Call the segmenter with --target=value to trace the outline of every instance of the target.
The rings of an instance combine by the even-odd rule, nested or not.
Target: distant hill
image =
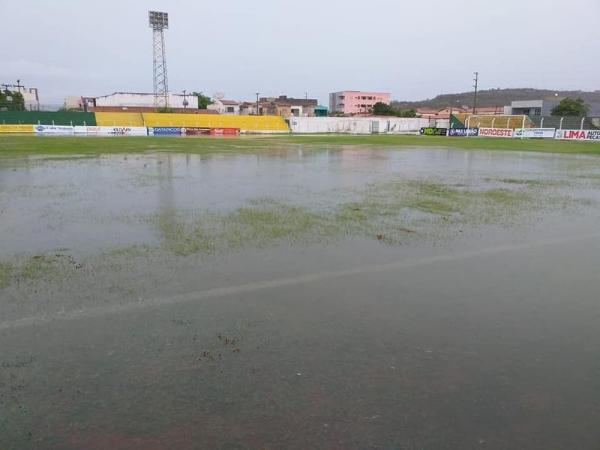
[[[522,100],[559,99],[566,97],[581,97],[587,103],[600,103],[600,89],[593,92],[577,91],[569,91],[547,90],[528,88],[520,89],[497,89],[483,90],[478,92],[478,106],[483,107],[501,107],[509,104],[513,101]],[[395,107],[403,109],[420,108],[443,108],[449,106],[457,106],[466,105],[471,106],[473,103],[473,91],[454,94],[443,94],[431,99],[413,102],[393,100],[392,103]]]

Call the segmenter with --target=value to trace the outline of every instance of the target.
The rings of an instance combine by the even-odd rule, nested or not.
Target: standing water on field
[[[161,153],[54,159],[25,157],[0,159],[0,449],[22,449],[369,448],[404,449],[597,449],[600,442],[598,393],[600,389],[600,157],[434,149],[376,150],[351,146],[332,151],[303,146],[284,146],[254,154],[201,155]]]

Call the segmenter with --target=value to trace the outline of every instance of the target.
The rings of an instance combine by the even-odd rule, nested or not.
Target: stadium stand
[[[144,124],[149,127],[160,127],[213,128],[235,128],[239,129],[243,132],[289,132],[288,126],[283,118],[279,116],[254,116],[220,115],[186,114],[152,113],[143,113]]]
[[[0,124],[41,124],[45,125],[88,126],[96,126],[96,119],[93,113],[77,112],[64,112],[60,111],[56,112],[40,111],[0,111]]]
[[[113,112],[95,112],[96,122],[98,126],[118,126],[141,127],[145,126],[142,114],[141,113]]]
[[[523,115],[474,115],[463,113],[453,114],[453,123],[456,128],[457,121],[461,127],[465,127],[467,123],[469,127],[496,128],[521,128],[523,125]],[[529,117],[526,117],[525,126],[527,128],[535,127],[534,123],[531,121]]]

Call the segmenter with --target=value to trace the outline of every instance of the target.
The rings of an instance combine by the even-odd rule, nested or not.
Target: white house
[[[212,99],[213,103],[207,107],[207,109],[216,111],[220,114],[239,115],[240,113],[240,106],[239,102],[233,100],[229,100],[214,98]]]

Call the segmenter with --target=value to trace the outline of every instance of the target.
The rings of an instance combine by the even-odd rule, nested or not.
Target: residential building
[[[549,101],[545,100],[528,100],[524,101],[515,101],[511,102],[511,105],[505,107],[503,112],[507,115],[516,115],[539,116],[550,116],[552,108],[554,108],[559,102],[558,100],[554,101],[554,100]]]
[[[303,99],[291,98],[283,95],[278,97],[266,97],[260,98],[258,102],[243,102],[240,108],[240,114],[252,114],[265,115],[275,115],[285,117],[315,117],[315,110],[318,106],[318,99]]]
[[[328,115],[328,109],[327,107],[322,105],[317,105],[319,106],[315,107],[314,112],[315,117],[327,117]]]
[[[332,113],[337,113],[347,115],[370,114],[375,104],[381,102],[381,103],[390,104],[391,98],[391,93],[375,92],[351,91],[339,91],[341,92],[330,93],[329,110]]]
[[[418,117],[432,119],[449,119],[451,114],[463,113],[468,112],[467,108],[462,106],[456,106],[451,108],[450,107],[442,108],[417,108],[416,111]]]
[[[504,113],[514,115],[527,115],[531,117],[539,117],[550,116],[553,108],[559,104],[561,99],[557,98],[558,99],[544,100],[516,101],[511,102],[511,105],[504,107]],[[589,117],[600,117],[600,103],[592,103],[588,105],[589,109],[588,114]]]
[[[4,83],[0,84],[0,88],[3,90],[8,90],[14,92],[18,92],[22,94],[24,102],[24,106],[26,110],[40,110],[39,93],[38,88],[27,87],[20,84],[21,80],[17,80],[17,85]]]
[[[461,106],[446,107],[444,108],[417,108],[416,112],[419,117],[433,119],[449,119],[451,114],[472,114],[473,110],[471,106],[463,105]],[[504,107],[477,107],[475,111],[475,115],[500,115],[504,114]]]
[[[208,106],[209,111],[210,110],[216,111],[220,114],[239,115],[240,113],[240,103],[233,100],[229,100],[214,98],[212,104]]]

